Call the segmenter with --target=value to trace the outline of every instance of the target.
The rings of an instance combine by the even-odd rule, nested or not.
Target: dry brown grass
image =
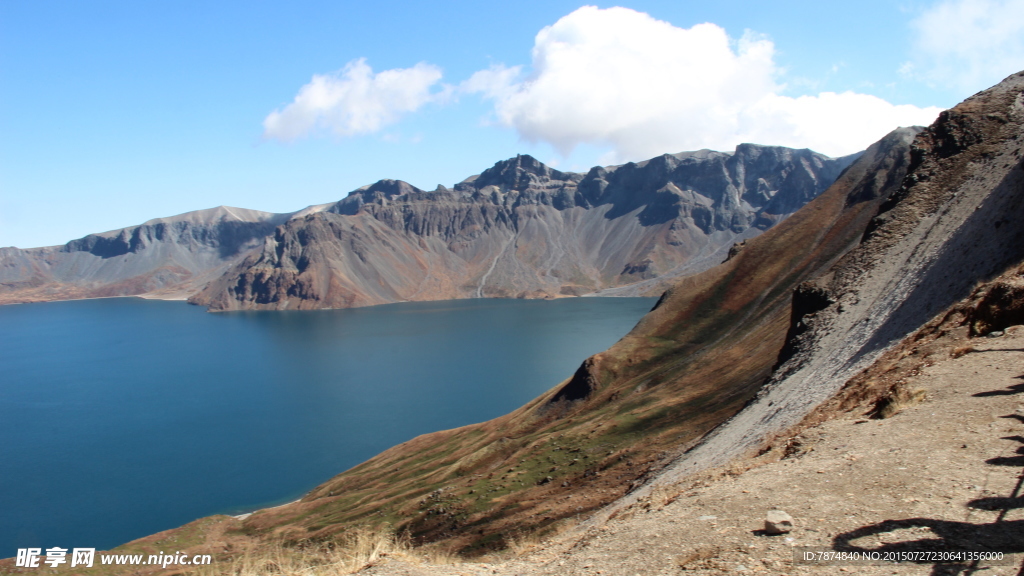
[[[402,554],[406,559],[416,563],[423,563],[433,565],[447,565],[460,563],[464,560],[453,550],[449,544],[441,543],[436,543],[418,547]]]
[[[512,536],[508,536],[504,539],[506,547],[505,550],[506,555],[510,555],[513,557],[519,557],[527,554],[539,548],[542,540],[535,534],[517,534]]]
[[[879,418],[885,419],[896,415],[905,408],[919,403],[925,399],[927,392],[923,389],[918,389],[910,390],[901,385],[896,387],[891,393],[880,400],[877,405],[876,413]]]
[[[332,576],[354,573],[389,557],[417,563],[448,564],[459,561],[457,556],[438,547],[414,548],[405,537],[401,537],[388,530],[357,529],[350,532],[334,541],[319,543],[305,543],[295,546],[278,543],[264,544],[249,550],[231,561],[210,566],[198,572],[198,576]]]

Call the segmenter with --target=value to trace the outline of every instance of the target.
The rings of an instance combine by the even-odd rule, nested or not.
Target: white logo
[[[43,553],[42,548],[18,548],[15,567],[37,568]],[[78,566],[93,567],[96,548],[74,548],[72,552],[70,566],[74,567]],[[44,563],[55,569],[60,565],[68,562],[67,555],[68,549],[55,547],[46,549]]]

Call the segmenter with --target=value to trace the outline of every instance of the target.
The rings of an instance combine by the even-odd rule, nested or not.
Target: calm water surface
[[[17,547],[94,547],[103,549],[214,513],[235,513],[293,500],[323,481],[389,447],[423,433],[487,420],[512,410],[570,376],[586,356],[605,349],[626,333],[653,304],[655,299],[581,298],[551,301],[477,300],[399,304],[349,310],[210,314],[184,303],[123,298],[0,307],[0,558],[14,556]]]

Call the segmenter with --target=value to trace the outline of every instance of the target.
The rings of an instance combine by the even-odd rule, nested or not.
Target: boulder
[[[793,527],[793,519],[789,514],[781,510],[769,510],[766,516],[764,529],[767,534],[784,534],[790,532]]]

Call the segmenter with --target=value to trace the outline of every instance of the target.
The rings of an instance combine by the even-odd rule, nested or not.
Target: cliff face
[[[507,160],[450,188],[427,192],[400,181],[384,180],[356,191],[329,209],[287,222],[262,247],[190,300],[215,310],[349,307],[398,301],[475,297],[547,297],[583,294],[629,284],[635,293],[658,293],[667,278],[702,270],[723,261],[731,243],[760,234],[822,192],[855,157],[832,159],[808,151],[741,144],[733,154],[705,151],[662,156],[644,162],[591,170],[586,174],[561,173],[526,155]]]
[[[0,248],[0,303],[40,301],[62,299],[149,294],[182,298],[194,292],[242,258],[290,216],[236,208],[219,207],[149,221],[141,225],[84,237],[61,246],[28,249]]]

